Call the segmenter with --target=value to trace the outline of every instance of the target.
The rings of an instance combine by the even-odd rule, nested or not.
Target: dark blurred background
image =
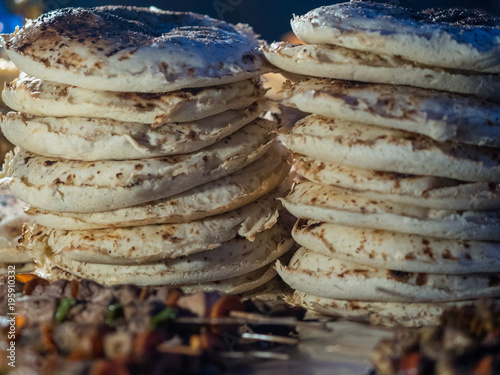
[[[315,0],[304,1],[294,0],[284,1],[268,0],[151,0],[146,2],[135,0],[41,0],[0,0],[0,22],[4,23],[3,32],[11,32],[12,22],[5,16],[5,12],[9,9],[27,16],[32,17],[41,11],[49,11],[59,8],[71,6],[85,6],[85,7],[111,4],[116,5],[121,4],[126,5],[147,6],[152,5],[165,10],[186,11],[191,11],[205,14],[234,23],[241,22],[250,24],[257,33],[261,34],[263,38],[269,41],[277,40],[290,29],[289,21],[293,14],[301,15],[314,8],[338,2],[334,0],[325,1]],[[421,9],[435,7],[455,7],[481,9],[493,14],[500,15],[500,0],[387,0],[379,1],[411,8]]]

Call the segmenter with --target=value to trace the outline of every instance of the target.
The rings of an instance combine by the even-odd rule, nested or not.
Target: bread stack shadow
[[[7,160],[3,172],[13,194],[30,205],[27,211],[37,225],[26,228],[20,247],[34,258],[39,274],[50,279],[63,277],[88,278],[103,284],[171,285],[182,286],[188,291],[205,290],[239,293],[257,288],[276,276],[271,264],[291,248],[290,228],[277,222],[281,204],[274,198],[286,191],[285,179],[290,168],[286,149],[273,139],[277,124],[259,117],[266,107],[258,75],[268,70],[252,30],[244,25],[232,25],[196,14],[165,12],[153,8],[101,7],[66,9],[44,15],[21,29],[17,35],[3,35],[6,51],[23,72],[2,94],[5,102],[16,111],[2,117],[1,126],[6,138],[21,148]],[[159,27],[165,35],[147,34],[153,27]],[[105,30],[117,30],[118,36]]]
[[[304,75],[304,80],[284,85],[284,104],[311,114],[280,135],[294,154],[294,167],[304,177],[283,200],[283,204],[298,220],[292,232],[294,239],[302,246],[287,265],[277,262],[278,274],[295,290],[292,302],[305,306],[320,313],[370,321],[377,324],[403,324],[411,326],[436,324],[445,306],[473,303],[479,298],[500,296],[500,107],[497,103],[499,66],[485,66],[489,50],[467,46],[462,40],[484,32],[498,33],[499,20],[479,14],[450,12],[449,17],[370,2],[350,2],[316,9],[292,20],[292,29],[306,45],[274,43],[263,50],[268,60],[283,70]],[[461,62],[440,59],[463,47],[472,49],[460,68],[452,65]],[[424,65],[414,53],[428,37],[432,46],[440,40],[441,52],[423,51]],[[494,24],[465,27],[464,23],[474,19]],[[473,52],[479,50],[486,55],[474,58]],[[421,30],[434,32],[422,38]]]

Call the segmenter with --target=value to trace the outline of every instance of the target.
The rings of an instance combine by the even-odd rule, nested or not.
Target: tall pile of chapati
[[[276,273],[272,266],[275,260],[289,250],[293,243],[286,226],[277,223],[279,203],[276,199],[286,188],[282,183],[289,171],[287,151],[273,139],[277,124],[259,117],[265,108],[259,75],[269,70],[254,32],[247,25],[233,25],[197,14],[167,12],[153,8],[111,7],[69,8],[48,13],[28,23],[16,33],[2,36],[5,51],[23,73],[3,90],[3,100],[14,111],[1,118],[2,131],[20,150],[6,161],[3,173],[12,193],[29,205],[27,212],[37,225],[26,228],[20,246],[36,260],[39,274],[50,278],[65,277],[89,278],[104,284],[179,285],[190,291],[198,289],[238,293],[256,288],[271,279]]]
[[[384,324],[401,323],[409,325],[434,324],[445,306],[470,303],[480,298],[500,295],[500,107],[497,103],[500,99],[500,20],[477,11],[443,10],[414,11],[386,4],[353,1],[316,9],[291,21],[293,31],[306,44],[274,43],[263,50],[268,60],[285,71],[304,75],[304,79],[284,86],[284,103],[310,114],[280,135],[294,154],[294,167],[305,177],[282,202],[298,218],[292,236],[302,246],[286,266],[278,262],[278,273],[294,290],[294,302],[327,314],[338,314]]]

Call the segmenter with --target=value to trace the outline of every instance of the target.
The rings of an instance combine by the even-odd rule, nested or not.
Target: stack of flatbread
[[[276,43],[264,49],[267,59],[282,69],[309,77],[284,87],[284,104],[312,113],[296,123],[292,130],[283,132],[282,139],[294,153],[294,167],[305,177],[283,201],[286,208],[299,219],[293,230],[293,237],[302,247],[286,266],[278,262],[278,273],[295,289],[294,302],[326,314],[338,314],[388,324],[396,322],[411,325],[433,324],[446,305],[470,303],[480,297],[500,296],[500,106],[496,104],[500,69],[500,20],[475,11],[441,10],[413,11],[385,4],[366,2],[351,2],[318,8],[291,21],[293,32],[308,45]]]
[[[252,30],[244,25],[232,25],[197,14],[166,12],[155,8],[118,7],[68,8],[43,15],[12,35],[2,35],[5,50],[23,73],[3,90],[4,101],[15,110],[2,118],[1,127],[7,138],[21,149],[5,162],[4,173],[12,193],[30,206],[27,212],[37,224],[25,230],[20,246],[36,260],[39,272],[50,279],[69,274],[98,281],[103,284],[180,285],[191,291],[199,287],[238,294],[262,285],[276,274],[271,265],[294,244],[285,225],[277,224],[279,202],[275,199],[289,170],[287,151],[273,140],[276,123],[258,117],[265,107],[259,75],[269,70]]]

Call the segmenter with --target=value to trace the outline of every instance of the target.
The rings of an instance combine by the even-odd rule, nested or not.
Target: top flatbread
[[[86,88],[101,90],[144,92],[163,92],[189,87],[201,87],[233,82],[256,76],[266,71],[266,63],[257,49],[258,42],[251,28],[245,25],[233,25],[198,14],[163,11],[153,7],[147,8],[116,6],[106,6],[91,8],[66,8],[47,13],[28,23],[18,33],[2,35],[4,48],[11,59],[21,70],[41,78]]]
[[[416,11],[395,6],[368,1],[352,1],[318,8],[292,20],[291,25],[294,32],[301,40],[307,43],[332,44],[339,45],[358,50],[381,54],[396,55],[406,59],[428,65],[495,73],[500,73],[500,19],[478,11],[455,9],[443,10],[443,9]]]

